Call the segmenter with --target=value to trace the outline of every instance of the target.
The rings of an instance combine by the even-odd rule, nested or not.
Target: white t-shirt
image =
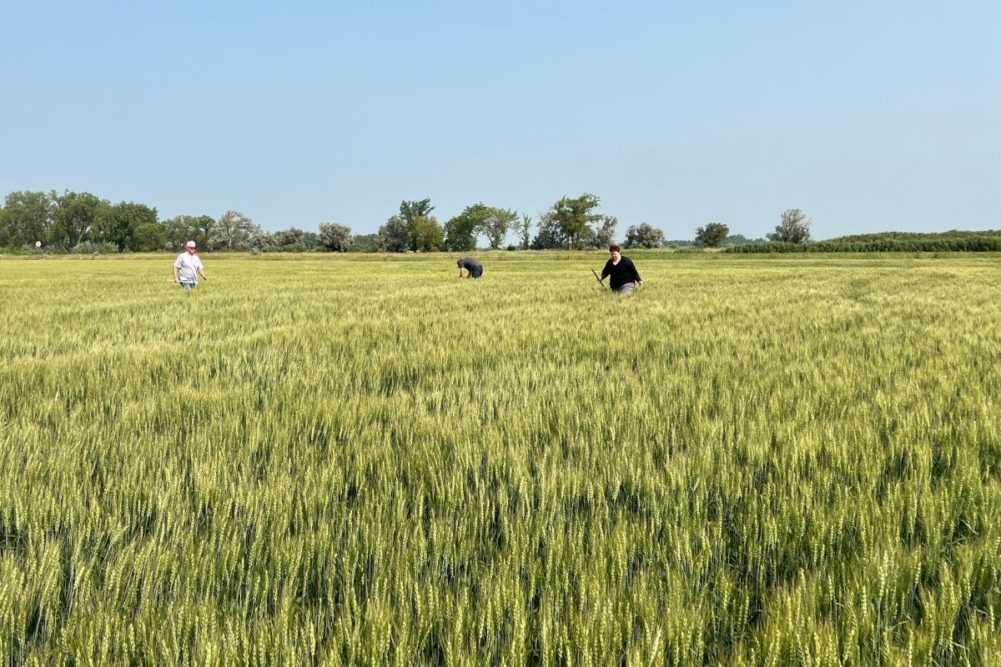
[[[197,275],[196,270],[204,267],[196,254],[190,254],[185,251],[178,256],[173,266],[178,269],[178,278],[181,283],[197,283]]]

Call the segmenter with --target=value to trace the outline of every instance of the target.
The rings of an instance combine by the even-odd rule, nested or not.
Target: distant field
[[[458,281],[454,256],[203,257],[211,281],[188,293],[169,283],[171,257],[0,261],[0,660],[12,664],[675,664],[1000,664],[1001,650],[1001,262],[997,256],[769,257],[635,254],[647,286],[628,300],[604,293],[590,276],[605,254],[485,255],[482,281]]]

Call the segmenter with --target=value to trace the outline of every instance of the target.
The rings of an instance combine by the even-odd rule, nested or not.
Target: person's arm
[[[610,259],[605,262],[605,264],[600,275],[600,282],[611,273],[612,267],[612,263]]]
[[[199,266],[197,270],[198,273],[202,279],[207,281],[207,276],[204,271],[202,266]]]
[[[630,259],[630,264],[634,278],[636,283],[641,286],[643,285],[643,281],[634,264]]]
[[[463,268],[460,266],[458,269],[459,272],[458,276],[461,280],[464,276],[463,275]]]
[[[179,283],[179,279],[178,268],[175,264],[173,270],[173,282],[175,283]]]

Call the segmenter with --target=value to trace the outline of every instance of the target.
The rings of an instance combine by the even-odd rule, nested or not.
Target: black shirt
[[[458,261],[457,264],[459,268],[465,269],[471,272],[476,268],[482,267],[481,265],[475,258],[471,257],[467,257]]]
[[[603,280],[606,276],[610,276],[610,288],[617,289],[628,283],[640,282],[641,279],[635,266],[631,260],[625,256],[621,256],[617,265],[613,264],[610,258],[606,263],[600,276]]]

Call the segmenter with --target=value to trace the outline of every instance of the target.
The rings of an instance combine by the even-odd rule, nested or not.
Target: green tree
[[[346,252],[350,250],[353,244],[353,240],[350,227],[344,225],[328,223],[321,223],[319,226],[319,242],[320,246],[327,250],[337,252]]]
[[[80,243],[90,240],[90,233],[96,221],[99,209],[103,206],[107,206],[111,204],[90,193],[79,193],[66,191],[61,195],[54,196],[57,205],[53,214],[53,222],[49,231],[49,236],[52,243],[67,251]]]
[[[431,204],[429,198],[412,201],[403,200],[400,205],[399,215],[407,224],[409,228],[419,218],[425,218],[429,217],[434,208]]]
[[[430,251],[437,251],[443,249],[444,245],[444,233],[442,228],[433,216],[420,216],[415,219],[411,225],[410,238],[411,249],[419,252]]]
[[[135,235],[137,228],[142,225],[157,224],[157,210],[144,205],[131,202],[121,202],[114,205],[103,205],[98,208],[92,232],[93,240],[102,243],[112,243],[119,251],[136,250]]]
[[[53,223],[56,204],[53,193],[26,191],[10,192],[5,198],[3,206],[0,210],[0,246],[20,247],[26,245],[33,245],[38,241],[43,241]]]
[[[273,238],[274,245],[279,249],[288,252],[300,252],[305,249],[303,240],[305,232],[303,230],[293,226],[291,228],[274,233]]]
[[[594,213],[594,209],[601,205],[598,196],[586,193],[576,198],[564,197],[555,203],[551,211],[554,221],[559,227],[571,248],[581,248],[591,244],[595,231],[591,228],[592,224],[602,219],[602,215]]]
[[[518,213],[510,209],[490,208],[489,213],[482,223],[482,229],[484,234],[487,238],[491,249],[497,250],[501,246],[509,231],[514,224],[518,217]]]
[[[559,222],[552,211],[548,211],[541,216],[539,223],[537,235],[532,242],[532,248],[537,250],[566,248],[570,247],[570,242]]]
[[[221,216],[213,227],[209,240],[209,244],[213,249],[228,250],[247,250],[259,246],[261,239],[254,237],[263,237],[263,230],[248,217],[238,211],[230,210]]]
[[[619,220],[614,216],[605,215],[601,219],[602,225],[596,232],[594,238],[594,246],[601,248],[606,248],[612,244],[614,240],[614,232]]]
[[[491,208],[480,202],[466,207],[460,214],[447,221],[444,227],[445,239],[445,249],[451,251],[467,251],[475,249],[477,236],[483,229],[485,221],[491,213]]]
[[[357,252],[373,252],[377,250],[378,246],[378,234],[357,234],[353,236],[352,249]]]
[[[729,229],[726,224],[718,222],[711,222],[706,225],[696,229],[696,239],[697,245],[714,248],[722,245],[729,235]]]
[[[157,223],[142,223],[136,227],[133,237],[133,250],[140,252],[147,252],[160,251],[165,248],[165,229],[164,225]]]
[[[519,225],[519,234],[521,241],[521,250],[528,250],[531,242],[532,216],[522,215]]]
[[[399,215],[406,223],[406,230],[409,242],[409,249],[417,251],[434,249],[439,251],[444,244],[444,232],[431,212],[434,208],[430,199],[421,199],[417,201],[408,201],[404,200],[399,203]]]
[[[811,222],[800,209],[788,209],[782,213],[780,224],[775,227],[775,231],[767,235],[768,240],[788,243],[801,244],[807,243],[810,239],[810,228]]]
[[[389,218],[385,224],[380,227],[378,231],[376,247],[379,252],[403,252],[410,248],[410,236],[407,223],[401,216],[395,215]]]
[[[655,248],[659,247],[663,244],[664,236],[662,231],[644,222],[637,226],[630,226],[627,230],[625,242],[625,247],[630,248]]]
[[[205,215],[199,216],[182,215],[163,221],[162,225],[164,229],[164,239],[163,244],[166,249],[180,252],[188,240],[194,240],[199,247],[207,247],[212,230],[216,221],[210,216]]]

